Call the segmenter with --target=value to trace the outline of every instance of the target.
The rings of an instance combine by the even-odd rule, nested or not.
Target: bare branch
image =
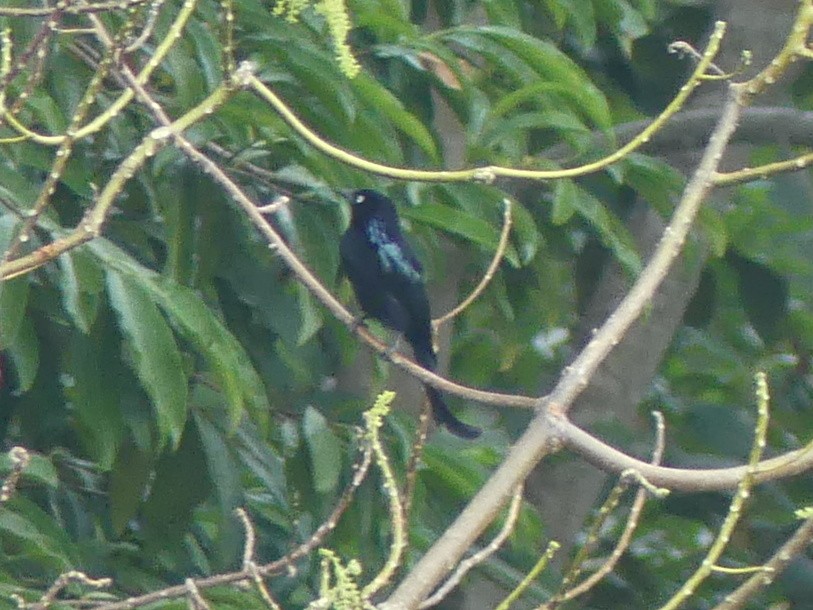
[[[503,222],[503,226],[497,248],[491,262],[481,280],[472,292],[459,304],[451,310],[437,319],[433,320],[433,329],[436,333],[439,327],[444,323],[458,315],[476,300],[489,284],[501,262],[508,244],[508,239],[512,225],[511,206],[511,200],[505,197],[503,200],[504,207]]]
[[[73,582],[82,584],[97,589],[110,586],[112,581],[108,578],[94,579],[89,577],[83,573],[78,571],[69,571],[59,576],[38,602],[30,607],[31,610],[45,610],[49,608],[61,591],[68,585]]]
[[[635,470],[647,480],[655,485],[685,492],[735,489],[746,473],[748,466],[737,466],[729,468],[703,469],[686,469],[657,466],[633,458],[602,442],[564,418],[551,418],[551,424],[561,442],[595,466],[606,472],[619,474],[626,470]],[[755,479],[757,483],[789,477],[805,472],[813,468],[813,446],[809,445],[803,448],[760,462],[755,470]]]
[[[14,495],[23,472],[30,462],[30,455],[26,449],[16,445],[9,450],[8,455],[12,467],[11,471],[5,479],[0,487],[0,504],[5,503]]]
[[[555,608],[557,603],[571,600],[588,592],[611,573],[617,563],[630,544],[648,495],[649,491],[645,486],[641,486],[637,492],[628,516],[625,527],[608,559],[592,574],[577,585],[567,590],[546,604],[541,607],[546,610]],[[659,412],[653,410],[652,414],[656,422],[656,434],[655,445],[650,463],[656,465],[660,464],[665,448],[665,424],[663,415]]]
[[[791,561],[806,550],[813,540],[813,516],[809,516],[797,530],[774,554],[763,566],[763,572],[753,576],[726,597],[724,601],[716,606],[713,610],[738,610],[745,607],[746,603],[753,598],[757,592],[771,584],[779,574],[781,574]]]
[[[504,524],[500,531],[488,545],[465,560],[461,561],[454,573],[443,583],[433,595],[425,600],[419,605],[420,609],[428,608],[438,604],[460,583],[465,575],[473,568],[482,563],[500,548],[511,534],[515,526],[519,515],[523,497],[523,486],[519,485],[516,489],[512,498]]]

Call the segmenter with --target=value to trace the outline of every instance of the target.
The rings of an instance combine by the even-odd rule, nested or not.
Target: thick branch
[[[603,443],[571,422],[563,418],[557,418],[551,421],[557,432],[557,436],[563,444],[597,467],[607,472],[619,474],[630,469],[637,471],[654,485],[687,492],[712,491],[735,489],[747,471],[748,466],[714,469],[687,469],[656,466],[634,458]],[[813,468],[813,450],[806,447],[758,463],[754,478],[757,483],[784,478],[805,472]]]

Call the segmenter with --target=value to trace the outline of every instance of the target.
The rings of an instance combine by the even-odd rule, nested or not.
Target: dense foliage
[[[129,596],[240,567],[245,534],[233,510],[244,506],[256,529],[258,562],[278,559],[322,525],[353,475],[362,413],[390,380],[387,363],[366,364],[363,346],[302,285],[223,188],[171,144],[155,152],[119,190],[100,236],[27,274],[0,283],[0,433],[4,450],[19,444],[35,454],[14,496],[0,508],[0,595],[36,600],[61,573],[73,569],[114,579],[108,593]],[[492,164],[539,169],[576,166],[615,149],[614,126],[650,117],[668,103],[693,65],[666,54],[666,44],[676,36],[702,45],[712,17],[705,4],[643,0],[349,1],[350,47],[362,70],[351,79],[342,71],[326,9],[305,8],[292,20],[260,0],[233,0],[234,32],[226,27],[224,2],[198,0],[178,39],[168,36],[184,2],[169,0],[101,11],[97,18],[116,40],[147,39],[120,59],[137,74],[160,45],[172,46],[145,84],[172,119],[185,114],[219,86],[232,61],[227,42],[233,35],[235,62],[251,61],[256,75],[325,141],[377,163],[421,169]],[[630,280],[645,262],[626,221],[638,197],[668,219],[685,179],[662,159],[634,152],[606,170],[582,178],[540,183],[431,183],[387,180],[341,163],[296,135],[273,107],[244,90],[184,132],[196,147],[218,162],[258,205],[291,197],[270,219],[302,261],[346,304],[353,300],[338,265],[338,242],[349,215],[338,188],[376,187],[398,201],[436,302],[457,303],[478,283],[498,247],[505,195],[513,197],[511,237],[502,263],[483,295],[450,324],[448,377],[471,386],[531,396],[548,390],[578,347],[578,328],[599,276],[617,265]],[[688,254],[705,260],[702,280],[639,411],[662,410],[668,425],[667,461],[672,465],[711,466],[743,463],[753,440],[753,373],[766,370],[773,390],[769,446],[777,452],[803,446],[813,428],[813,260],[813,224],[805,173],[747,182],[703,211]],[[42,137],[74,131],[77,108],[107,53],[86,14],[60,13],[42,58],[31,57],[0,93],[15,122],[0,121],[0,253],[14,243],[22,254],[70,233],[123,162],[158,124],[137,98],[72,144],[49,201],[28,240],[14,241],[54,167],[56,146]],[[634,542],[613,577],[601,583],[589,608],[655,607],[692,572],[728,507],[728,495],[707,493],[650,502]],[[413,500],[405,571],[435,541],[482,483],[529,419],[526,412],[450,400],[456,411],[488,431],[471,443],[440,430],[430,433]],[[810,501],[810,475],[759,488],[727,556],[728,565],[759,565],[793,527],[793,510]],[[391,522],[379,474],[373,469],[324,545],[362,561],[365,577],[376,573],[389,550]],[[478,567],[480,575],[511,591],[545,551],[546,523],[528,502],[505,549]],[[420,394],[403,392],[382,433],[399,478],[406,472]],[[297,572],[268,580],[283,608],[304,607],[319,591],[320,557],[314,553],[297,563]],[[18,60],[43,31],[45,17],[0,16],[3,50]],[[813,563],[803,558],[767,596],[790,600],[812,596]],[[122,97],[126,85],[113,69],[98,82],[83,127]],[[255,593],[224,588],[208,596],[216,608],[262,606]],[[598,430],[604,439],[646,455],[639,432],[606,423]],[[730,576],[714,576],[691,607],[710,607],[732,585]],[[781,144],[766,140],[749,152],[753,165],[789,156]],[[558,584],[554,568],[526,592],[528,603],[542,603]],[[810,105],[810,79],[805,73],[792,92],[799,111]],[[606,531],[609,549],[623,516]]]

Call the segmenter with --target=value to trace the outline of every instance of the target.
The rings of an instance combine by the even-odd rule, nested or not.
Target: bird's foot
[[[353,319],[350,326],[350,330],[355,333],[361,328],[367,328],[366,320],[366,316],[362,316]]]
[[[393,357],[399,350],[401,341],[401,337],[399,334],[389,345],[384,353],[384,357],[389,361],[393,361]]]

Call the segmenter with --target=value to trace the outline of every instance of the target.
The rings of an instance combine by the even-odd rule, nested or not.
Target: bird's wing
[[[420,282],[422,278],[422,266],[409,245],[400,234],[394,233],[382,219],[372,218],[367,226],[367,237],[377,253],[382,271],[386,274],[392,274],[400,278],[406,279],[410,282]]]

